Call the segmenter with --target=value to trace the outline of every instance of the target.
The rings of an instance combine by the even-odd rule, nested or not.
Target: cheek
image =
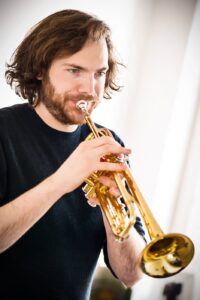
[[[58,79],[56,80],[55,80],[53,84],[54,84],[55,90],[57,93],[62,94],[72,89],[72,88],[69,83],[64,80],[60,79],[60,80]]]
[[[73,82],[68,79],[65,73],[61,72],[54,72],[52,75],[50,72],[50,80],[52,85],[54,86],[55,90],[56,93],[61,94],[70,90],[73,89]]]
[[[96,94],[100,96],[102,96],[104,94],[105,84],[105,79],[104,81],[103,79],[99,81],[96,86]]]

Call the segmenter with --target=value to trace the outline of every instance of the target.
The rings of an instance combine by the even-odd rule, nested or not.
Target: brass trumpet
[[[189,264],[193,257],[194,253],[194,245],[190,238],[182,234],[176,233],[164,234],[154,217],[139,189],[133,177],[129,168],[122,172],[115,172],[97,171],[92,174],[85,180],[86,184],[83,189],[86,194],[87,198],[94,197],[98,197],[102,209],[117,240],[122,241],[126,239],[132,226],[135,224],[136,218],[136,213],[134,208],[134,204],[137,206],[143,220],[150,239],[150,241],[143,250],[141,254],[139,263],[141,268],[144,273],[152,277],[159,278],[169,277],[178,273],[184,269]],[[88,102],[85,100],[81,100],[77,102],[77,107],[84,115],[85,119],[91,130],[91,134],[86,139],[93,139],[105,135],[112,136],[111,132],[105,128],[97,128],[91,119],[87,110]],[[101,175],[105,175],[114,178],[121,194],[121,196],[116,198],[110,193],[107,187],[100,183],[98,179]],[[103,158],[107,161],[119,163],[119,159],[114,155],[110,154]]]

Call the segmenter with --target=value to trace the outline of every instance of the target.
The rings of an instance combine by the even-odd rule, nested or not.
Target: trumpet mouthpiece
[[[76,103],[76,107],[82,111],[85,112],[87,112],[88,102],[85,100],[80,100]]]

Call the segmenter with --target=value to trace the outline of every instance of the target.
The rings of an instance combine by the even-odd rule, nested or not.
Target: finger
[[[87,203],[92,207],[96,207],[97,205],[97,204],[90,200],[87,200]]]
[[[127,165],[123,163],[116,163],[104,162],[100,162],[97,167],[97,170],[106,171],[114,171],[118,172],[123,171],[127,169]]]
[[[105,145],[113,145],[121,147],[125,149],[127,148],[123,147],[122,147],[120,143],[115,140],[112,136],[100,136],[102,137],[98,137],[90,140],[86,140],[86,141],[82,143],[85,143],[90,144],[90,147],[101,147]]]
[[[102,137],[98,137],[84,142],[90,144],[91,147],[98,147],[108,144],[118,144],[117,141],[115,141],[113,137],[109,136],[100,136]]]
[[[99,179],[100,182],[105,185],[111,188],[112,187],[117,187],[116,181],[114,180],[113,176],[108,176],[110,177],[106,176],[100,176]]]
[[[119,198],[117,197],[121,196],[121,193],[119,189],[114,187],[111,187],[109,190],[109,191],[114,197]]]
[[[91,207],[97,207],[95,206],[99,205],[99,201],[98,198],[94,197],[90,198],[87,200],[87,202]]]
[[[117,144],[105,144],[107,145],[102,145],[102,146],[95,149],[96,153],[99,157],[102,157],[106,155],[113,154],[117,155],[117,156],[122,154],[127,156],[128,155],[131,153],[131,149],[126,148],[121,146]]]
[[[104,176],[100,176],[99,179],[99,180],[102,184],[107,186],[108,188],[109,186],[109,191],[113,196],[117,198],[118,197],[122,194],[121,193],[116,182],[113,177]]]

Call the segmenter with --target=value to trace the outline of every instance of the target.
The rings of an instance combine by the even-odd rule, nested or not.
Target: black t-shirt
[[[73,192],[63,195],[46,213],[38,222],[13,245],[0,255],[0,299],[40,300],[83,300],[88,299],[90,290],[92,277],[101,249],[104,248],[105,262],[109,265],[106,249],[105,231],[99,207],[91,208],[87,203],[81,186]],[[87,125],[79,126],[74,132],[68,133],[55,130],[44,123],[29,104],[20,104],[0,110],[0,206],[4,205],[39,183],[54,172],[67,158],[73,151],[91,132]],[[143,232],[139,219],[135,226],[141,234]],[[115,138],[121,143],[118,137],[113,133]]]

